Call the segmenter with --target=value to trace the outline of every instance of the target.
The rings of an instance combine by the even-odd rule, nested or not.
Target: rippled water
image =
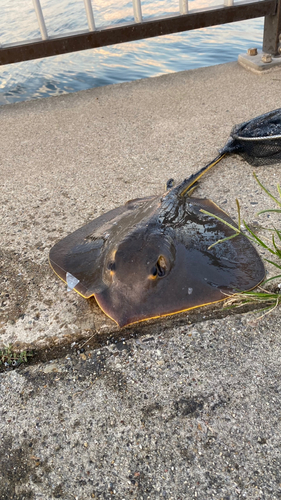
[[[72,92],[93,87],[145,78],[178,71],[212,65],[236,60],[239,53],[245,52],[249,46],[262,47],[263,19],[250,20],[246,21],[192,31],[75,53],[0,67],[0,104],[4,104]],[[40,37],[37,21],[31,0],[23,2],[16,0],[0,0],[1,15],[0,22],[0,44],[12,43]],[[83,0],[41,0],[42,7],[48,32],[52,35],[87,29],[87,23]],[[132,3],[125,0],[92,0],[96,26],[106,26],[124,22],[133,21],[133,10]],[[178,9],[178,2],[174,0],[142,0],[142,11],[145,20],[157,16],[176,13]],[[189,0],[189,9],[203,8],[217,4],[216,0]]]

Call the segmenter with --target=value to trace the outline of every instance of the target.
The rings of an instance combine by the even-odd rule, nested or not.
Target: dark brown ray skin
[[[66,273],[69,272],[79,280],[78,284],[74,289],[85,298],[92,296],[94,292],[91,292],[91,285],[97,283],[100,278],[100,270],[103,264],[103,248],[98,247],[97,242],[90,239],[89,235],[93,234],[97,229],[110,221],[127,210],[126,205],[124,205],[108,212],[80,228],[55,244],[50,251],[49,256],[49,261],[52,268],[57,275],[66,283]],[[95,284],[95,289],[98,287]]]
[[[49,261],[52,268],[57,275],[65,282],[67,272],[79,279],[79,283],[73,289],[85,298],[91,297],[98,291],[108,286],[103,281],[103,269],[104,263],[112,246],[111,240],[115,241],[121,233],[120,226],[124,229],[122,233],[126,234],[129,227],[142,218],[147,210],[140,211],[136,210],[148,200],[155,200],[155,197],[133,200],[120,207],[114,209],[106,213],[77,230],[55,244],[50,251],[49,256]],[[149,214],[155,208],[148,209]],[[157,196],[157,204],[159,200]]]
[[[65,281],[67,271],[80,280],[74,289],[85,298],[94,295],[102,310],[121,327],[136,322],[156,317],[172,314],[222,300],[233,293],[252,289],[262,281],[265,273],[263,264],[255,249],[245,236],[240,235],[231,240],[219,244],[208,251],[209,246],[218,240],[233,235],[233,230],[221,222],[200,212],[201,209],[207,210],[235,226],[231,218],[210,200],[179,196],[181,191],[178,187],[161,196],[132,201],[103,215],[60,241],[50,251],[50,264],[59,277]],[[153,277],[153,272],[160,256],[165,265],[165,274]]]

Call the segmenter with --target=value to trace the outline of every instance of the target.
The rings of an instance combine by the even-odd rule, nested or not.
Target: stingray
[[[263,280],[265,273],[263,264],[255,248],[243,234],[214,246],[210,250],[210,245],[235,233],[232,229],[222,222],[201,212],[202,209],[212,213],[235,226],[231,218],[209,199],[200,199],[190,196],[195,180],[194,175],[177,186],[167,190],[163,195],[133,200],[104,214],[74,232],[60,241],[51,249],[49,257],[50,264],[57,275],[73,289],[85,298],[94,296],[101,309],[121,327],[141,321],[174,314],[221,301],[233,293],[253,289]]]
[[[221,221],[200,212],[204,209],[234,226],[231,218],[210,200],[191,197],[192,191],[200,177],[227,155],[234,153],[241,155],[251,165],[272,164],[281,161],[281,108],[234,126],[227,142],[217,157],[193,175],[174,188],[171,183],[167,183],[168,190],[162,195],[133,200],[101,216],[63,239],[51,249],[49,258],[51,266],[55,272],[68,286],[86,298],[94,296],[101,309],[121,327],[133,323],[157,317],[170,315],[220,301],[237,291],[241,292],[254,288],[263,280],[265,273],[263,264],[255,249],[246,237],[242,234],[210,248],[213,243],[233,235],[234,231]]]

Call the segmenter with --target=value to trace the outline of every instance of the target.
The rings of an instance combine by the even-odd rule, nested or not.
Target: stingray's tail
[[[192,192],[195,187],[195,185],[200,178],[208,171],[220,161],[227,153],[225,153],[221,152],[218,156],[205,166],[200,169],[197,173],[193,174],[188,178],[186,179],[178,186],[176,188],[178,192],[178,196],[187,196],[192,193]]]

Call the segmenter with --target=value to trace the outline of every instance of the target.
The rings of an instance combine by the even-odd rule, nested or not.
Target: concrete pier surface
[[[234,125],[281,106],[281,71],[258,75],[250,73],[235,62],[52,98],[5,106],[0,109],[1,138],[0,147],[1,191],[0,258],[0,349],[11,344],[20,350],[30,348],[35,350],[33,364],[0,374],[0,499],[140,499],[281,499],[280,436],[280,398],[281,384],[280,309],[262,318],[259,312],[231,315],[221,305],[133,326],[121,331],[96,305],[94,299],[87,301],[65,287],[49,268],[48,253],[54,243],[99,215],[131,199],[162,192],[167,179],[182,180],[215,157],[226,141]],[[235,154],[226,158],[203,178],[195,196],[210,198],[237,220],[236,197],[240,200],[242,217],[262,234],[262,226],[281,224],[276,214],[257,217],[257,212],[265,208],[275,208],[253,178],[253,168]],[[255,168],[261,182],[276,195],[281,169],[281,164]],[[272,266],[267,264],[267,272],[272,275]]]

